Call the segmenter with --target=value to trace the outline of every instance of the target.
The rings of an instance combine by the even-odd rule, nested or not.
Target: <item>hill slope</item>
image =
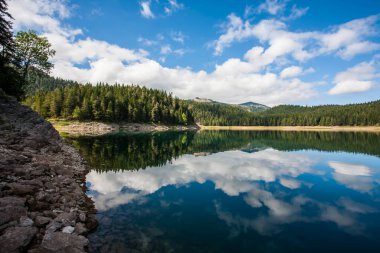
[[[260,112],[251,112],[235,106],[228,105],[202,104],[193,102],[189,108],[193,115],[196,121],[203,125],[223,125],[262,126],[326,126],[333,126],[380,125],[380,100],[361,104],[339,105],[327,105],[307,107],[306,106],[284,105],[277,106]]]
[[[238,105],[240,106],[248,110],[248,111],[255,112],[261,112],[269,109],[271,108],[265,105],[253,102],[245,102]]]

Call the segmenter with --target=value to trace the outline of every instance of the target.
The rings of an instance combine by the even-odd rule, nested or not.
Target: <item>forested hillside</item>
[[[241,107],[220,103],[210,103],[189,101],[189,108],[196,122],[202,125],[222,125],[249,125],[251,120],[253,116],[253,113]]]
[[[24,91],[26,96],[32,96],[36,94],[37,92],[42,91],[52,91],[58,88],[62,88],[74,85],[79,85],[79,83],[75,81],[62,79],[62,78],[53,77],[49,75],[42,73],[39,72],[34,69],[32,69],[28,75],[26,81],[27,85],[24,86]]]
[[[57,88],[53,91],[38,90],[35,95],[27,97],[24,103],[45,117],[49,117],[69,119],[105,121],[114,122],[146,122],[172,124],[182,124],[186,125],[195,123],[187,105],[182,101],[164,91],[149,89],[145,87],[133,86],[111,85],[103,84],[95,86],[87,85],[72,84],[65,87]]]
[[[128,86],[99,84],[95,86],[89,85],[81,85],[76,82],[52,77],[45,75],[38,75],[32,72],[29,76],[29,84],[26,88],[27,97],[25,103],[45,117],[85,120],[137,122],[148,122],[168,124],[192,124],[196,122],[202,125],[223,126],[233,125],[252,126],[303,126],[376,125],[380,125],[380,100],[362,104],[310,106],[282,105],[257,112],[253,112],[242,106],[227,104],[205,99],[181,100],[165,92],[137,86]]]
[[[342,105],[328,105],[307,107],[303,106],[282,105],[271,108],[262,112],[249,112],[237,107],[224,104],[218,104],[190,102],[189,108],[196,121],[202,125],[218,125],[225,126],[229,125],[258,126],[294,126],[298,125],[303,126],[332,126],[347,125],[351,126],[360,125],[380,125],[380,100],[377,101],[362,104]]]

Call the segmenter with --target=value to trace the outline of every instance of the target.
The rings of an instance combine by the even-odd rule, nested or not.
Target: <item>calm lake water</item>
[[[88,195],[92,197],[98,210],[99,227],[89,238],[91,242],[90,252],[380,252],[380,135],[367,133],[265,132],[204,131],[200,132],[138,134],[115,134],[98,137],[66,137],[77,148],[94,169],[87,175]]]

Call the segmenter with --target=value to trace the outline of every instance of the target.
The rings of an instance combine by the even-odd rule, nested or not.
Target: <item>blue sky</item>
[[[33,29],[49,39],[57,53],[53,60],[55,66],[52,75],[84,82],[132,83],[167,90],[182,98],[205,97],[225,102],[236,103],[251,101],[272,105],[284,103],[310,105],[331,103],[346,104],[380,99],[380,28],[380,1],[367,0],[353,1],[289,1],[273,0],[251,1],[234,0],[202,1],[180,0],[118,0],[98,1],[33,0],[9,0],[9,9],[14,18],[14,31]]]

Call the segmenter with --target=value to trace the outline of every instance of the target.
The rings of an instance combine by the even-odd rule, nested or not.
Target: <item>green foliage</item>
[[[57,88],[63,88],[67,86],[78,85],[79,83],[75,81],[67,80],[60,78],[49,76],[48,74],[42,73],[33,68],[31,68],[27,76],[27,81],[26,79],[27,84],[24,88],[26,96],[30,96],[34,95],[39,91],[53,91]]]
[[[196,132],[161,132],[163,133],[145,134],[114,134],[96,137],[81,136],[76,138],[70,136],[65,138],[74,146],[78,148],[80,152],[93,167],[102,171],[111,169],[115,171],[122,170],[133,170],[143,168],[150,166],[161,166],[185,153],[188,146],[195,133]]]
[[[330,105],[306,107],[304,106],[282,105],[260,112],[252,113],[238,107],[225,104],[219,104],[192,102],[188,102],[190,110],[196,121],[202,125],[223,126],[231,125],[244,126],[341,126],[345,125],[350,126],[380,125],[380,100],[362,104],[340,105]]]
[[[39,90],[32,96],[27,97],[25,103],[45,117],[53,117],[69,119],[89,120],[93,120],[113,122],[148,122],[170,124],[178,124],[185,125],[195,123],[186,104],[182,101],[163,91],[136,86],[129,86],[100,84],[96,86],[73,84],[68,86],[57,88],[52,91]]]
[[[15,38],[17,58],[21,60],[21,68],[23,80],[26,80],[29,72],[30,68],[32,68],[36,71],[41,73],[48,74],[53,66],[53,64],[49,62],[49,58],[55,55],[55,50],[51,49],[51,45],[47,39],[48,38],[38,36],[35,31],[28,31],[26,32],[22,31],[18,32]]]
[[[215,103],[195,102],[189,101],[189,108],[196,122],[202,125],[222,126],[231,125],[249,125],[251,119],[253,115],[252,113],[241,107],[220,103]]]
[[[23,96],[23,91],[21,86],[22,82],[21,77],[18,71],[19,66],[19,62],[16,56],[16,50],[12,32],[12,24],[10,20],[12,19],[11,15],[7,12],[7,4],[5,0],[0,0],[0,87],[9,95],[14,96],[19,99]]]

